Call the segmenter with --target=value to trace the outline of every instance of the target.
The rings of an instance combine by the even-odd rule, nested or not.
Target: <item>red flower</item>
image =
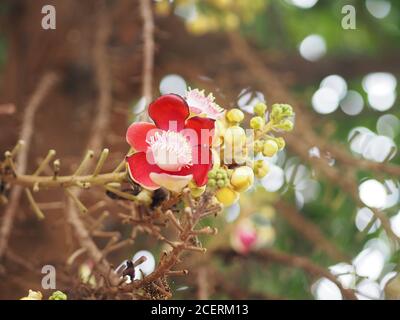
[[[162,186],[170,190],[178,192],[183,188],[193,179],[197,186],[204,186],[207,182],[208,173],[212,166],[212,157],[210,147],[214,130],[214,120],[197,116],[189,118],[190,113],[188,104],[181,96],[170,94],[160,97],[149,105],[149,115],[155,124],[144,122],[134,123],[128,128],[126,136],[127,141],[136,152],[126,158],[130,178],[147,189],[155,190]]]

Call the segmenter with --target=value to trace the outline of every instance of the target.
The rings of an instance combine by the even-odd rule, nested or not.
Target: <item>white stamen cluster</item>
[[[204,114],[208,117],[214,119],[218,119],[223,116],[224,109],[219,106],[219,105],[215,103],[215,98],[211,92],[207,97],[204,90],[193,89],[189,89],[186,94],[186,99],[188,104],[191,109],[191,111],[195,111],[195,113],[199,113]]]
[[[153,155],[155,163],[163,170],[172,171],[178,171],[184,167],[192,164],[192,150],[190,145],[187,139],[181,134],[177,132],[171,131],[164,131],[160,132],[157,132],[147,140]]]

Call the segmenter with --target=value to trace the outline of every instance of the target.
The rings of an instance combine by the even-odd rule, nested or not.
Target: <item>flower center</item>
[[[163,131],[161,132],[157,132],[147,140],[153,155],[155,163],[162,169],[168,171],[177,171],[181,170],[185,166],[192,165],[192,150],[190,145],[186,138],[181,134],[176,132],[170,131]]]

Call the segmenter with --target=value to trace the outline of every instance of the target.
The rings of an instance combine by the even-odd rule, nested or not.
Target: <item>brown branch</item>
[[[154,39],[154,27],[155,29],[154,21],[151,4],[151,0],[140,0],[140,6],[141,14],[143,22],[143,34],[142,34],[144,43],[143,56],[142,84],[142,94],[145,100],[146,104],[150,103],[152,99],[153,72],[154,66],[154,52],[155,48]],[[142,117],[142,121],[147,117],[147,113],[143,112]]]
[[[252,252],[247,255],[241,255],[232,250],[228,249],[220,249],[216,253],[224,257],[229,258],[233,258],[252,259],[257,260],[263,262],[272,262],[282,264],[291,267],[301,269],[310,275],[315,278],[324,277],[335,283],[339,288],[344,298],[350,300],[357,300],[357,299],[353,291],[349,289],[345,289],[339,281],[329,271],[313,262],[305,257],[292,255],[272,249],[265,249],[254,252]]]
[[[184,209],[184,214],[180,221],[178,221],[179,225],[183,227],[182,231],[178,229],[178,234],[179,242],[172,242],[160,235],[160,239],[172,246],[172,250],[163,254],[157,267],[152,273],[142,279],[123,286],[121,290],[128,292],[145,286],[164,277],[169,274],[173,267],[181,261],[180,258],[183,253],[188,250],[190,251],[205,252],[205,249],[197,245],[193,242],[196,238],[193,234],[194,226],[204,217],[203,212],[207,210],[211,204],[210,199],[212,195],[210,193],[206,193],[197,201],[191,198],[188,202],[192,205]],[[184,190],[184,194],[186,197],[190,197],[190,193],[188,190]],[[216,214],[220,209],[215,208],[214,210]]]
[[[105,135],[109,124],[110,112],[112,104],[111,81],[107,50],[107,45],[109,37],[111,33],[111,26],[108,18],[106,5],[104,1],[100,1],[101,8],[99,9],[97,30],[94,50],[93,54],[96,73],[96,78],[99,96],[98,98],[96,116],[92,124],[92,128],[87,145],[87,149],[96,151],[100,151],[102,147]],[[104,259],[104,255],[92,239],[71,199],[69,199],[69,205],[66,211],[68,221],[73,228],[77,238],[81,247],[86,249],[86,251],[93,260],[101,273],[105,275],[110,274],[111,280],[117,282],[116,275],[112,272],[110,272],[111,268],[110,264]],[[73,195],[79,197],[81,189]]]
[[[215,291],[219,290],[223,293],[228,295],[230,299],[239,300],[253,299],[264,300],[285,300],[284,297],[271,294],[259,291],[255,291],[248,288],[244,288],[237,283],[236,281],[232,281],[232,275],[223,273],[213,269],[212,272],[212,281]]]
[[[34,128],[35,115],[38,109],[42,104],[43,101],[57,82],[57,76],[52,73],[47,73],[42,78],[30,99],[24,112],[22,124],[22,129],[20,135],[20,140],[24,141],[25,145],[19,152],[17,155],[16,162],[18,166],[17,170],[18,174],[23,174],[26,170],[29,151]],[[13,225],[15,216],[19,205],[20,199],[23,189],[22,187],[17,185],[12,189],[8,205],[4,213],[0,233],[0,259],[2,258],[6,250]]]

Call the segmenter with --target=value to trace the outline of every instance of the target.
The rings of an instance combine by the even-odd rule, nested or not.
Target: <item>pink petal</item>
[[[215,124],[215,120],[208,118],[195,116],[191,118],[186,121],[185,128],[182,132],[182,134],[186,135],[193,146],[198,145],[211,145],[214,134]]]
[[[131,179],[142,186],[147,189],[154,190],[159,188],[160,186],[154,182],[150,177],[151,172],[161,172],[161,169],[157,165],[149,164],[147,160],[145,152],[139,152],[127,157],[126,156],[126,160],[128,165],[128,172]]]
[[[165,173],[158,173],[152,172],[151,174],[150,172],[150,177],[153,181],[155,183],[171,191],[178,192],[182,191],[183,188],[186,187],[193,177],[190,173],[190,175],[176,175]]]
[[[240,232],[239,236],[240,240],[246,249],[248,249],[255,243],[257,239],[257,235],[255,232],[245,231],[240,231]]]
[[[177,95],[173,94],[168,94],[160,97],[153,102],[149,106],[149,115],[154,121],[158,128],[165,130],[180,131],[184,128],[185,121],[188,117],[190,113],[189,108],[185,100],[181,97]]]
[[[145,122],[137,122],[139,123],[134,123],[130,125],[127,131],[126,135],[126,139],[128,143],[135,151],[140,152],[144,152],[148,149],[148,144],[146,141],[149,137],[159,130],[154,124]]]

